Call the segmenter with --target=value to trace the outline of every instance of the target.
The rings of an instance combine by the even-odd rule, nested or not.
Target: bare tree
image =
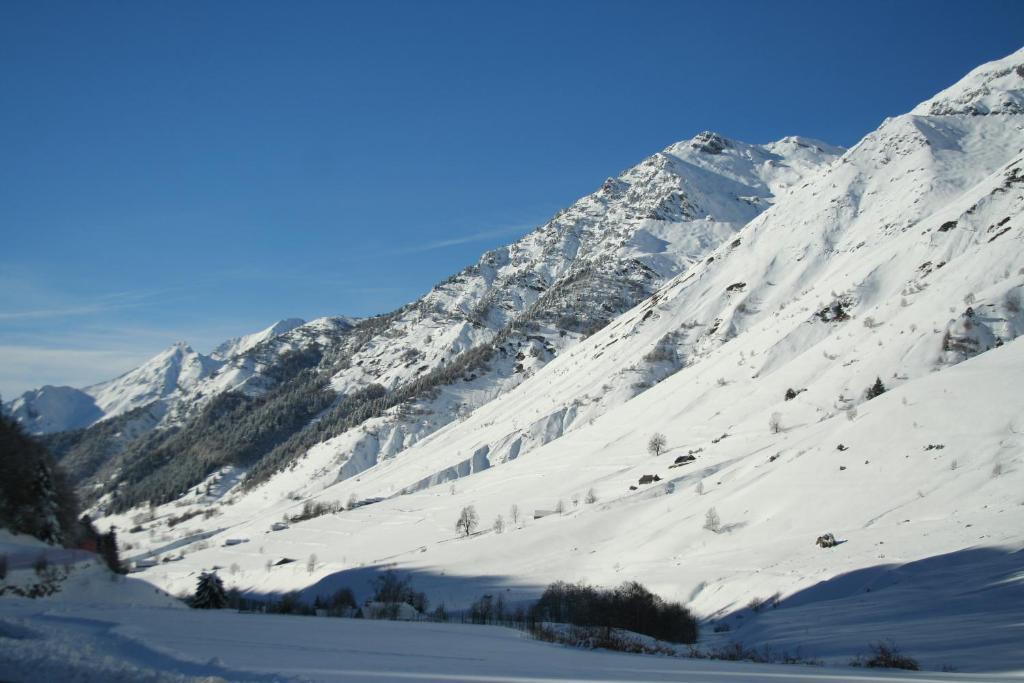
[[[721,524],[719,516],[714,506],[707,511],[705,521],[704,528],[718,534],[721,528]]]
[[[703,495],[704,491],[704,488],[703,481],[699,481],[696,487],[695,488],[695,492],[699,495]]]
[[[511,523],[514,525],[518,525],[520,518],[520,510],[517,504],[512,504],[509,511]]]
[[[557,503],[555,507],[555,512],[559,514],[564,514],[566,507],[564,500],[560,499]]]
[[[472,534],[478,524],[479,520],[477,513],[474,506],[471,505],[463,507],[455,526],[457,532],[467,537]]]
[[[770,415],[769,422],[769,428],[771,433],[776,434],[780,432],[782,428],[781,421],[782,418],[780,412],[774,412]]]
[[[502,515],[498,514],[495,519],[493,523],[493,528],[494,532],[499,534],[503,533],[505,527],[505,523]]]
[[[318,559],[315,553],[310,555],[307,561],[307,571],[312,574],[316,568]]]
[[[666,445],[666,438],[663,434],[655,432],[650,438],[648,445],[648,452],[655,456],[660,456],[662,452],[664,452]]]

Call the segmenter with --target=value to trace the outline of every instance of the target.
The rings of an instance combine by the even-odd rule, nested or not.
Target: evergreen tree
[[[215,572],[203,572],[198,579],[197,586],[192,602],[192,607],[199,609],[222,609],[227,606],[227,596],[222,582]]]
[[[867,390],[866,395],[867,400],[870,400],[882,394],[886,391],[886,388],[879,377],[876,377],[875,383]]]
[[[120,561],[117,542],[115,531],[112,529],[105,534],[99,535],[97,541],[97,551],[112,572],[123,574],[127,573]]]
[[[72,544],[76,539],[78,510],[77,501],[60,468],[56,466],[49,452],[34,438],[26,434],[13,419],[0,414],[0,527],[8,528],[17,533],[28,534],[47,542],[57,544]]]

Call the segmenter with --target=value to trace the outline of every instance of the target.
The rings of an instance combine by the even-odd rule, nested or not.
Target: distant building
[[[140,571],[143,569],[154,567],[158,565],[158,560],[154,557],[148,557],[144,558],[139,558],[132,563],[132,571]]]

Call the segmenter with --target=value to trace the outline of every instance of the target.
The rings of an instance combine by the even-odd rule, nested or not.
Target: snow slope
[[[57,568],[59,592],[40,599],[0,596],[0,676],[13,683],[47,680],[85,683],[117,681],[147,682],[228,681],[404,681],[411,679],[438,681],[676,681],[729,683],[763,680],[788,680],[840,682],[912,680],[931,683],[1022,680],[1015,675],[915,674],[835,667],[764,665],[587,651],[534,641],[518,631],[503,627],[421,622],[399,622],[238,613],[228,610],[192,610],[140,580],[112,575],[91,554],[60,549],[23,536],[0,532],[0,549],[11,561],[11,570],[0,586],[26,584],[41,580],[26,563],[44,555]]]
[[[229,681],[396,682],[417,680],[477,683],[620,681],[685,681],[689,683],[746,683],[777,680],[840,683],[912,681],[923,683],[967,683],[1021,680],[1011,675],[919,674],[861,669],[747,664],[576,650],[529,640],[516,631],[500,627],[241,614],[221,612],[94,607],[74,613],[32,614],[26,605],[0,624],[20,636],[17,640],[0,636],[0,657],[8,681],[36,681],[49,667],[65,681]]]
[[[507,588],[514,599],[527,599],[552,580],[585,580],[606,585],[636,577],[660,594],[687,601],[702,617],[731,624],[737,638],[806,645],[805,654],[840,661],[863,649],[869,634],[894,638],[932,668],[1020,670],[1024,659],[1005,637],[1020,630],[1024,515],[1024,434],[1019,397],[1024,361],[1024,116],[1010,105],[1024,92],[1024,50],[972,74],[909,114],[890,119],[830,166],[775,194],[774,205],[674,275],[655,293],[597,333],[522,372],[514,385],[411,442],[397,442],[382,460],[370,452],[358,468],[345,468],[362,439],[379,440],[386,420],[374,421],[310,450],[304,458],[257,489],[228,491],[211,519],[167,529],[165,516],[202,503],[188,498],[161,509],[135,548],[143,552],[215,525],[222,535],[184,547],[184,559],[145,571],[142,576],[174,592],[187,586],[202,567],[239,565],[229,582],[258,594],[306,587],[310,594],[342,584],[364,591],[368,577],[390,565],[408,571],[435,602],[462,605],[482,593]],[[269,532],[271,523],[296,512],[310,495],[314,501],[371,503]],[[468,539],[456,539],[453,524],[466,504],[479,510],[483,529]],[[748,602],[779,593],[781,607],[738,626]],[[824,626],[813,638],[800,638],[785,615],[814,615]],[[646,453],[646,442],[655,431],[666,434],[669,451],[658,458]],[[266,561],[314,555],[317,568],[309,574],[302,561],[267,571]],[[501,535],[489,527],[498,514],[508,520],[514,504],[524,517]],[[919,591],[892,588],[903,576],[934,591],[930,601]],[[835,533],[842,545],[823,551],[813,541],[823,532]],[[726,149],[710,137],[698,136],[686,149]],[[889,391],[868,402],[865,391],[879,377]],[[711,507],[722,520],[716,532],[703,528]],[[564,513],[534,520],[533,511],[564,508]],[[674,459],[688,453],[697,460],[673,468]],[[648,473],[661,477],[655,484],[638,483]],[[250,542],[222,548],[227,537]]]
[[[0,596],[0,674],[11,683],[57,680],[84,683],[119,681],[166,683],[233,681],[401,681],[412,679],[439,681],[678,681],[727,683],[777,679],[839,682],[915,680],[929,683],[1021,680],[1017,675],[914,674],[834,667],[765,665],[624,654],[568,648],[531,640],[519,631],[501,627],[421,622],[398,622],[237,613],[229,610],[192,610],[140,580],[112,575],[92,554],[53,547],[31,538],[0,531],[0,552],[9,559],[9,570],[0,587],[32,584],[42,580],[30,567],[43,555],[56,570],[58,593],[40,599]]]
[[[333,464],[314,468],[332,475],[313,477],[308,486],[322,488],[337,478],[348,478],[409,448],[419,440],[513,388],[553,358],[640,301],[707,254],[803,178],[834,159],[842,150],[813,140],[791,137],[764,145],[749,145],[708,132],[671,146],[613,178],[516,243],[488,252],[475,264],[439,284],[419,300],[389,314],[360,321],[329,317],[294,327],[285,320],[263,332],[226,343],[212,355],[219,368],[150,405],[141,421],[125,413],[125,420],[59,439],[61,452],[87,499],[105,504],[116,489],[128,501],[145,500],[159,492],[188,490],[224,464],[263,475],[289,465],[313,443],[327,453]],[[293,415],[316,402],[317,419],[296,419],[270,439],[233,450],[221,462],[188,455],[188,467],[181,458],[145,459],[162,440],[181,429],[179,441],[195,444],[195,454],[224,452],[220,444],[211,441],[202,412],[212,399],[231,391],[257,400],[274,390],[273,405],[294,399]],[[404,396],[402,408],[384,414],[360,393],[379,391]],[[369,416],[362,431],[344,433],[348,418],[331,414],[357,400],[353,413]],[[316,381],[298,369],[288,351],[303,351],[302,362],[315,364]],[[252,399],[239,412],[259,410],[262,402]]]
[[[94,397],[105,416],[113,416],[167,397],[178,391],[186,391],[220,368],[220,362],[197,352],[184,342],[177,342],[169,348],[135,369],[113,380],[88,387],[83,390]]]

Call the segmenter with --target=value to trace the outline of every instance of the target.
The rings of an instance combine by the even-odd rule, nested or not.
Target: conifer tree
[[[127,573],[120,561],[115,531],[112,529],[105,534],[98,535],[97,542],[97,551],[110,570],[116,573]]]
[[[875,383],[867,390],[866,395],[867,400],[870,400],[880,395],[886,391],[886,388],[879,377],[876,377]]]
[[[198,579],[197,586],[192,602],[193,607],[199,609],[222,609],[227,606],[227,596],[222,582],[215,572],[203,572]]]

